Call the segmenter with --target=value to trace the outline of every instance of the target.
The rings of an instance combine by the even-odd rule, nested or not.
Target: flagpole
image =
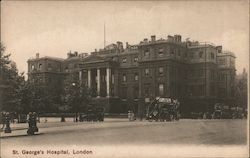
[[[104,24],[104,49],[106,46],[106,34],[105,21]]]

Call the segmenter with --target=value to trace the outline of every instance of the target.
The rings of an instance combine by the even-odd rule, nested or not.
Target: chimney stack
[[[76,50],[74,53],[74,56],[78,56],[78,52]]]
[[[39,58],[39,53],[36,53],[36,58]]]
[[[180,43],[181,41],[181,36],[179,35],[174,35],[174,41]]]
[[[182,39],[181,35],[178,35],[178,40],[180,43]]]
[[[123,50],[123,43],[119,41],[117,41],[117,46],[119,50]]]
[[[178,35],[174,35],[174,41],[177,42],[178,42]]]
[[[153,34],[151,37],[151,42],[155,42],[156,38],[155,34],[154,36]]]
[[[129,45],[127,41],[126,43],[126,49],[130,48],[129,47]]]

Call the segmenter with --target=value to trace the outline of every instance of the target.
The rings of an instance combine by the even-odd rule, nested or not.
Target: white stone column
[[[91,71],[92,70],[88,69],[88,87],[90,90],[91,86]]]
[[[97,97],[100,97],[100,69],[98,67],[97,72]]]
[[[106,80],[106,84],[107,90],[106,88],[107,92],[107,97],[110,97],[110,82],[111,70],[112,69],[108,68],[106,70],[106,76],[107,76]]]
[[[79,73],[79,80],[81,83],[82,79],[82,70],[80,70]]]

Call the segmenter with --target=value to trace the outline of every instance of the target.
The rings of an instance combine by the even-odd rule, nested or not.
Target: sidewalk
[[[47,122],[44,121],[44,118],[41,118],[40,120],[40,124],[38,121],[37,125],[39,129],[54,127],[74,126],[79,125],[87,125],[93,123],[91,122],[73,122],[73,118],[65,118],[66,122],[60,122],[60,118],[47,118]],[[11,122],[10,127],[12,131],[11,133],[4,133],[4,129],[0,129],[0,138],[8,137],[13,136],[18,136],[19,131],[26,130],[28,129],[28,123],[12,123]],[[128,122],[128,119],[124,118],[105,118],[104,122],[106,123],[117,122]],[[24,133],[23,131],[22,133]],[[2,128],[2,125],[1,126]]]

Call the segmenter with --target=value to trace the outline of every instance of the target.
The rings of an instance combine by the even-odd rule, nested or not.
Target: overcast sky
[[[237,72],[242,72],[243,67],[248,68],[249,55],[249,5],[247,0],[243,1],[178,1],[134,2],[130,1],[114,2],[103,2],[99,1],[93,2],[71,1],[42,1],[38,2],[34,1],[13,1],[5,2],[1,1],[1,40],[6,47],[6,52],[11,53],[12,58],[17,64],[19,70],[27,72],[27,60],[31,57],[35,57],[35,53],[40,53],[40,56],[51,56],[65,58],[68,51],[90,52],[103,47],[104,43],[104,21],[106,24],[106,44],[114,43],[117,41],[128,42],[131,44],[137,44],[144,38],[150,38],[151,35],[156,35],[156,38],[165,38],[169,35],[180,34],[183,40],[187,38],[194,40],[211,42],[217,45],[222,45],[224,49],[230,50],[235,53],[237,58],[236,65]]]

